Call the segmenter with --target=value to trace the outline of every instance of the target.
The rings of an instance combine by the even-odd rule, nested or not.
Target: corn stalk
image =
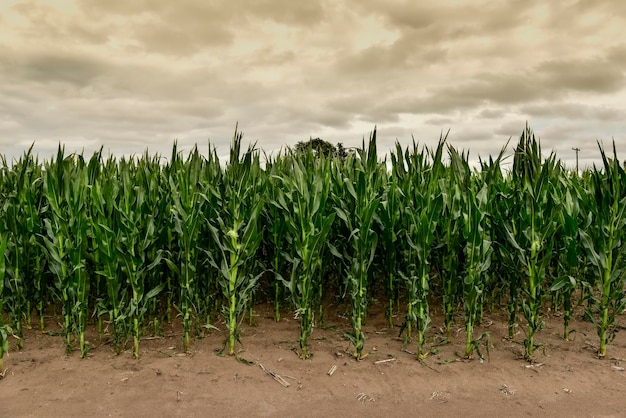
[[[87,347],[85,336],[90,282],[86,270],[89,222],[87,211],[88,197],[86,167],[81,155],[65,157],[63,149],[59,147],[55,163],[47,165],[45,173],[45,196],[50,214],[49,218],[44,220],[46,231],[44,238],[50,259],[51,268],[56,277],[56,287],[62,296],[66,350],[69,354],[72,349],[72,330],[77,329],[82,357],[87,356]]]
[[[148,281],[148,273],[154,270],[160,264],[162,255],[161,249],[155,250],[154,245],[157,238],[153,202],[147,201],[146,196],[148,191],[141,187],[138,177],[142,175],[147,176],[151,175],[149,171],[144,171],[146,162],[141,160],[137,166],[132,160],[127,162],[123,160],[120,163],[120,192],[116,210],[119,216],[119,239],[116,243],[117,253],[122,265],[121,269],[127,285],[131,291],[131,295],[128,309],[123,317],[132,321],[133,347],[133,354],[138,360],[141,329],[149,301],[160,293],[166,284],[161,283],[151,288],[145,289]]]
[[[126,307],[128,303],[128,293],[121,278],[121,265],[118,255],[117,243],[120,239],[118,213],[116,209],[116,203],[119,198],[120,186],[117,180],[118,171],[117,166],[113,160],[109,159],[102,170],[104,174],[94,183],[91,189],[91,209],[92,213],[91,226],[92,234],[98,261],[96,267],[96,274],[105,279],[106,297],[104,304],[108,312],[108,318],[113,328],[113,346],[116,353],[120,353],[123,340],[128,334],[125,317]]]
[[[380,203],[378,180],[378,165],[376,147],[376,130],[371,135],[368,148],[363,147],[359,152],[359,159],[350,156],[344,166],[346,170],[342,179],[338,179],[343,185],[344,193],[335,208],[337,215],[351,232],[348,238],[348,246],[341,256],[347,265],[347,275],[348,287],[352,301],[352,319],[353,335],[349,336],[355,348],[354,357],[358,359],[363,358],[364,336],[362,328],[366,318],[368,302],[367,296],[370,271],[376,252],[378,236],[373,229],[377,209]]]
[[[492,246],[486,233],[487,225],[487,219],[485,212],[487,205],[487,186],[485,185],[477,192],[470,189],[471,196],[466,194],[466,208],[464,212],[464,225],[463,234],[466,241],[465,248],[465,275],[463,283],[463,291],[465,314],[466,342],[465,357],[469,358],[475,349],[482,358],[478,348],[478,340],[473,340],[473,328],[479,319],[484,301],[485,277],[491,263]]]
[[[443,199],[438,183],[443,168],[442,155],[445,139],[441,138],[436,150],[431,153],[432,162],[427,162],[427,152],[419,152],[415,143],[411,152],[407,149],[403,158],[397,158],[398,164],[406,164],[406,171],[399,168],[396,172],[401,173],[403,184],[407,199],[404,214],[407,248],[404,258],[404,267],[405,271],[400,273],[407,286],[407,313],[405,325],[407,333],[405,340],[405,344],[412,340],[412,325],[416,323],[417,337],[417,350],[416,355],[419,361],[424,359],[426,355],[424,351],[426,332],[431,321],[428,298],[430,290],[431,252],[435,238],[435,233],[443,204]]]
[[[177,269],[181,278],[181,293],[180,297],[181,313],[183,317],[183,347],[185,351],[189,351],[190,339],[191,317],[194,312],[198,310],[198,302],[196,298],[198,294],[198,288],[196,284],[197,276],[198,251],[197,244],[204,221],[203,204],[206,200],[202,196],[205,190],[202,180],[202,159],[195,147],[185,164],[181,163],[169,179],[171,195],[173,202],[172,212],[174,219],[174,227],[181,251],[180,264]]]
[[[442,213],[438,225],[439,231],[438,256],[442,298],[442,306],[446,335],[449,339],[451,326],[454,322],[456,313],[461,301],[463,290],[463,281],[461,274],[463,263],[463,219],[462,215],[464,192],[461,187],[468,185],[461,183],[461,176],[465,173],[453,161],[443,177],[439,181],[439,185],[442,195],[443,202]],[[452,147],[449,152],[453,152]]]
[[[258,219],[264,203],[263,196],[263,182],[258,153],[251,147],[240,157],[242,134],[236,131],[230,151],[230,158],[220,187],[210,191],[218,202],[219,208],[215,217],[208,219],[210,232],[217,247],[216,254],[208,253],[211,264],[220,274],[218,281],[227,303],[222,309],[229,333],[227,340],[229,355],[235,355],[235,343],[240,341],[240,321],[254,290],[260,274],[256,276],[252,274],[255,267],[255,257],[263,235],[258,226]]]
[[[312,333],[314,322],[314,308],[315,294],[320,280],[319,276],[322,265],[322,253],[334,220],[335,215],[326,216],[330,185],[330,162],[324,155],[317,158],[310,152],[292,155],[286,158],[291,164],[290,173],[276,178],[281,184],[277,191],[276,199],[270,203],[278,209],[282,215],[288,232],[288,244],[292,250],[291,254],[286,252],[282,254],[291,266],[290,280],[282,280],[289,291],[300,322],[299,334],[300,356],[304,359],[312,357],[308,346],[308,340]]]
[[[6,260],[5,256],[8,242],[8,237],[4,234],[0,236],[0,373],[4,373],[4,365],[3,360],[4,354],[9,351],[8,336],[13,333],[11,327],[4,324],[2,312],[4,312],[3,301],[4,282],[6,270]]]
[[[31,328],[31,302],[36,301],[38,315],[41,330],[45,326],[43,313],[46,288],[44,281],[45,261],[45,249],[42,237],[43,226],[42,219],[42,169],[35,157],[32,156],[32,145],[26,153],[10,167],[4,161],[5,184],[11,188],[3,195],[2,204],[2,211],[4,215],[4,223],[9,239],[7,251],[7,293],[4,301],[17,336],[22,336],[22,321]]]
[[[386,318],[390,328],[394,328],[394,305],[399,304],[399,295],[397,271],[402,249],[401,241],[404,234],[402,216],[402,204],[404,197],[403,192],[399,184],[398,178],[393,172],[389,175],[385,172],[386,184],[382,185],[382,191],[383,195],[380,202],[377,220],[379,225],[379,235],[381,242],[379,248],[379,252],[383,258],[382,263],[382,270],[385,290],[387,298]],[[382,165],[380,170],[386,170],[386,166]],[[392,160],[392,167],[398,164]],[[395,159],[395,154],[390,157]]]
[[[560,192],[555,196],[561,199],[560,205],[562,209],[559,213],[559,226],[555,241],[559,246],[555,249],[556,254],[555,276],[550,290],[561,298],[563,307],[563,319],[564,323],[563,338],[568,341],[571,331],[569,327],[570,321],[573,316],[573,307],[572,296],[578,285],[579,270],[582,266],[582,248],[579,238],[580,232],[579,228],[580,208],[579,202],[582,198],[582,193],[579,189],[577,174],[574,178],[561,177]]]
[[[596,286],[598,291],[590,293],[591,306],[599,311],[599,319],[589,310],[588,315],[594,322],[600,341],[598,357],[605,358],[608,344],[615,336],[617,315],[623,312],[626,307],[625,288],[626,276],[626,174],[620,163],[613,143],[614,158],[607,158],[603,147],[599,144],[603,162],[603,170],[594,167],[591,178],[592,182],[592,194],[587,196],[584,207],[588,212],[586,224],[580,233],[583,246],[587,254],[588,261],[595,269],[597,276]]]
[[[451,169],[458,180],[458,184],[463,191],[461,207],[462,235],[464,242],[464,258],[462,289],[465,315],[466,340],[465,357],[469,359],[475,350],[482,359],[478,346],[479,340],[473,339],[473,329],[482,311],[486,274],[490,267],[491,262],[492,246],[487,234],[488,224],[488,204],[489,190],[487,185],[478,177],[473,177],[470,170],[467,154],[459,154],[454,148],[448,147],[451,161]]]
[[[267,174],[266,200],[268,203],[264,209],[263,216],[267,234],[265,242],[267,254],[269,258],[269,264],[273,273],[274,307],[274,318],[277,323],[281,320],[281,302],[283,301],[284,287],[282,282],[285,259],[283,254],[287,249],[287,240],[286,238],[289,233],[287,223],[283,218],[284,212],[280,205],[271,203],[277,201],[282,192],[283,185],[282,176],[288,174],[288,165],[284,162],[291,162],[291,158],[287,158],[279,156],[275,161],[268,161],[266,170]]]
[[[553,238],[558,226],[558,211],[553,194],[555,190],[553,183],[558,169],[554,154],[542,162],[540,146],[528,126],[521,136],[515,154],[513,173],[515,186],[513,198],[519,203],[518,225],[507,223],[507,238],[516,256],[523,267],[526,277],[522,300],[522,311],[528,323],[528,332],[524,341],[525,355],[531,362],[534,358],[534,352],[537,347],[533,337],[543,326],[542,306],[545,298],[544,287],[547,271],[552,259]]]

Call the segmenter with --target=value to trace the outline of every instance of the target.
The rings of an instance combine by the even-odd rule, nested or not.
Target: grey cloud
[[[152,19],[144,19],[136,24],[132,30],[133,35],[145,48],[149,52],[179,55],[194,53],[208,47],[231,45],[234,39],[234,28],[230,24],[231,20],[227,17],[222,16],[221,12],[201,6],[196,10],[192,11],[184,8],[177,8],[161,11],[150,11]]]
[[[541,83],[555,90],[561,89],[578,91],[602,93],[607,93],[621,90],[625,85],[625,77],[624,70],[601,59],[585,60],[575,60],[555,60],[543,62],[536,67],[536,71],[540,77],[544,78]]]
[[[604,121],[622,121],[626,115],[626,112],[622,109],[617,109],[613,107],[601,106],[593,106],[576,103],[554,103],[544,104],[531,104],[518,107],[519,111],[524,114],[534,117],[550,117],[588,120],[592,119]]]
[[[384,6],[384,14],[392,26],[403,26],[415,29],[424,29],[435,25],[443,13],[442,9],[433,8],[431,4],[412,2],[400,3],[389,3]]]
[[[376,107],[370,112],[364,114],[358,115],[357,120],[371,124],[394,123],[399,122],[401,116],[397,113],[393,113],[389,112],[382,106],[380,107]]]
[[[185,71],[154,65],[120,61],[103,61],[101,58],[78,54],[42,54],[30,53],[26,55],[16,54],[8,54],[0,58],[0,73],[3,73],[16,84],[23,85],[31,82],[49,86],[46,89],[54,89],[54,83],[63,83],[73,86],[74,90],[61,90],[58,99],[96,94],[106,97],[130,97],[138,101],[146,100],[169,101],[173,100],[202,102],[207,99],[235,102],[243,102],[267,95],[267,88],[262,85],[241,79],[235,74],[224,74],[202,67]]]
[[[435,90],[424,104],[429,107],[433,107],[438,110],[447,108],[452,104],[454,108],[476,107],[486,103],[505,104],[517,103],[523,101],[532,100],[543,94],[542,87],[532,81],[532,77],[527,73],[498,74],[488,73],[482,73],[474,76],[471,82],[460,83],[456,86],[444,87]]]
[[[62,42],[66,45],[75,45],[83,43],[92,44],[105,44],[109,39],[109,34],[114,32],[110,24],[106,24],[100,19],[87,19],[83,16],[69,16],[64,14],[59,10],[51,6],[32,1],[25,1],[16,4],[11,8],[27,20],[28,24],[19,28],[20,33],[28,39],[41,40],[46,42],[55,41]]]
[[[78,0],[79,11],[75,19],[88,22],[98,22],[102,31],[107,31],[106,40],[118,39],[127,44],[134,45],[144,52],[180,56],[193,54],[206,47],[230,44],[233,40],[232,15],[223,8],[211,2],[195,1],[190,0],[179,2],[175,5],[168,2],[145,0],[129,1],[106,1]],[[120,18],[125,19],[127,24],[119,25]]]
[[[38,51],[22,52],[6,48],[1,50],[5,53],[0,57],[0,72],[16,86],[32,83],[48,86],[46,91],[40,91],[41,96],[55,89],[54,83],[70,84],[75,90],[62,89],[58,98],[81,96],[85,94],[102,94],[103,96],[130,95],[148,98],[190,96],[195,91],[194,86],[189,84],[185,78],[175,72],[154,66],[105,60],[98,56],[93,56],[82,53],[58,52],[54,53]],[[203,70],[209,80],[211,79],[210,72]],[[204,80],[199,76],[199,80]]]
[[[420,42],[417,36],[406,33],[390,45],[374,45],[352,54],[341,55],[336,63],[338,72],[347,72],[352,75],[359,74],[373,74],[379,76],[382,71],[389,77],[417,66],[428,66],[445,61],[447,57],[447,50],[436,44],[432,45]]]
[[[316,125],[335,128],[336,129],[345,129],[350,127],[353,119],[353,116],[348,113],[341,113],[318,107],[312,111],[309,109],[302,112],[300,119]]]
[[[29,21],[30,25],[21,28],[21,33],[28,36],[40,36],[43,34],[53,37],[57,37],[63,32],[63,25],[55,24],[55,17],[59,16],[56,10],[52,7],[40,4],[34,1],[25,1],[14,4],[11,9],[19,14],[25,19]]]
[[[313,25],[320,22],[325,14],[322,1],[316,0],[303,2],[290,0],[258,0],[251,3],[245,0],[239,0],[234,2],[235,8],[235,13],[240,13],[256,15],[263,18],[281,23],[300,25]]]
[[[296,52],[292,50],[278,52],[270,47],[265,47],[251,54],[244,60],[244,65],[253,66],[284,66],[294,62],[297,56]]]
[[[584,60],[571,60],[567,61],[549,61],[539,64],[533,69],[520,72],[504,73],[477,73],[468,81],[444,86],[433,87],[427,95],[404,103],[412,103],[408,106],[420,112],[440,112],[444,113],[461,109],[477,108],[488,104],[495,105],[509,105],[542,100],[558,100],[573,92],[587,92],[600,94],[621,91],[626,85],[626,78],[622,70],[608,65],[594,65],[592,61]],[[397,101],[400,105],[404,101]]]
[[[609,138],[623,132],[626,45],[619,36],[623,6],[612,2],[564,1],[545,2],[513,0],[505,2],[442,0],[438,2],[355,0],[297,2],[290,0],[229,1],[79,0],[77,9],[50,2],[26,2],[7,13],[21,12],[21,19],[4,18],[3,27],[9,34],[0,43],[0,112],[0,129],[5,136],[26,143],[37,137],[47,146],[61,139],[72,145],[94,140],[117,152],[140,151],[147,145],[168,150],[174,137],[186,144],[209,139],[226,148],[237,120],[247,137],[273,149],[316,135],[355,146],[378,124],[380,144],[411,141],[411,134],[430,145],[450,127],[450,142],[459,148],[470,147],[472,154],[497,153],[508,137],[518,138],[527,120],[550,146],[565,146],[569,134],[576,142],[588,138]],[[604,21],[601,26],[587,22]]]
[[[422,30],[433,26],[444,17],[449,10],[445,6],[433,7],[432,3],[404,1],[390,1],[384,2],[376,0],[362,0],[357,7],[365,13],[375,14],[383,17],[391,27],[399,27],[404,29],[408,28]]]
[[[95,0],[77,0],[77,3],[82,10],[94,16],[102,16],[102,14],[109,13],[123,15],[131,15],[140,13],[146,10],[162,7],[163,3],[150,0],[136,0],[131,2],[123,0],[110,0],[105,3]]]
[[[576,0],[572,1],[563,0],[547,3],[541,3],[547,5],[549,14],[543,23],[542,27],[551,32],[562,32],[571,36],[576,31],[576,35],[582,36],[592,35],[600,29],[599,25],[605,25],[626,16],[626,3],[619,1],[606,1],[600,2],[593,0]],[[597,17],[594,21],[593,17]]]
[[[138,0],[130,2],[122,0],[114,0],[104,3],[98,0],[78,0],[81,9],[92,15],[115,14],[129,16],[138,15],[148,12],[161,16],[174,18],[171,24],[188,23],[196,24],[203,20],[208,24],[217,21],[224,20],[228,23],[236,21],[243,16],[254,16],[282,23],[290,24],[309,25],[320,21],[324,16],[324,10],[321,1],[297,2],[289,0],[258,0],[254,2],[243,0],[232,0],[228,2],[219,2],[200,0],[179,0],[175,4],[156,0]]]
[[[384,17],[390,27],[405,29],[408,28],[422,32],[424,42],[431,42],[435,40],[446,40],[462,38],[470,36],[480,36],[486,33],[493,35],[498,32],[510,31],[520,24],[525,22],[529,11],[541,3],[530,1],[522,1],[518,0],[505,2],[467,2],[443,1],[432,3],[408,1],[389,1],[367,0],[361,2],[360,8],[369,13],[374,13]]]
[[[307,104],[307,100],[302,100],[302,106],[294,106],[288,102],[278,103],[275,102],[269,106],[265,103],[245,104],[245,109],[237,109],[244,113],[254,115],[255,120],[262,121],[263,125],[270,127],[274,127],[274,132],[289,131],[295,128],[297,129],[318,131],[322,127],[338,129],[345,129],[350,127],[351,123],[356,117],[354,113],[338,111],[315,104]]]
[[[179,27],[163,24],[138,24],[133,28],[136,38],[144,45],[145,49],[151,52],[157,52],[161,54],[182,56],[191,55],[200,50],[200,45],[193,37],[191,33]],[[220,28],[216,28],[213,34],[208,37],[213,42],[220,43],[224,39],[230,40],[230,34]]]
[[[242,0],[235,0],[222,4],[200,0],[181,0],[174,4],[167,2],[146,0],[133,2],[117,1],[103,3],[97,0],[79,0],[81,10],[89,16],[101,18],[121,15],[134,20],[130,35],[149,52],[171,55],[184,55],[196,53],[208,47],[226,46],[233,43],[236,32],[246,28],[249,20],[271,21],[287,25],[306,26],[318,24],[324,16],[324,10],[321,2],[296,2],[288,0],[260,0],[253,2]]]
[[[51,90],[47,89],[33,95],[30,91],[30,85],[0,88],[0,112],[21,128],[12,133],[26,136],[26,141],[48,139],[54,142],[63,141],[69,144],[83,143],[81,138],[87,136],[104,144],[126,143],[130,148],[133,143],[147,145],[156,138],[170,135],[168,141],[174,140],[174,132],[184,132],[197,126],[205,127],[210,126],[220,119],[224,113],[224,104],[211,99],[197,100],[192,102],[141,100],[131,97],[106,97],[85,95],[81,94],[61,96],[60,92],[66,93],[64,89]]]
[[[454,121],[454,119],[453,118],[445,117],[432,117],[434,118],[429,118],[424,121],[425,124],[437,126],[449,126],[453,125]]]
[[[440,114],[444,115],[476,109],[492,104],[511,104],[534,99],[539,96],[541,92],[539,87],[526,82],[524,75],[481,74],[471,81],[457,85],[453,84],[431,87],[426,93],[416,94],[409,91],[403,92],[397,96],[387,100],[384,108],[385,114],[407,113],[418,114]]]
[[[452,128],[449,135],[450,141],[456,144],[458,149],[471,149],[472,152],[477,151],[476,148],[484,143],[488,143],[493,140],[494,136],[492,130],[488,127],[469,127],[468,129],[460,130]]]
[[[374,102],[376,93],[372,91],[349,91],[336,94],[326,99],[326,105],[330,108],[336,111],[349,112],[359,112],[360,109],[369,108],[370,104]]]
[[[491,107],[483,109],[477,114],[477,117],[484,119],[500,119],[505,116],[508,111],[509,110],[505,107],[499,108],[494,108]]]
[[[510,137],[514,140],[519,137],[524,130],[527,123],[527,121],[521,120],[509,120],[501,124],[493,129],[494,134],[499,135],[503,137]]]
[[[7,61],[13,66],[13,76],[18,76],[22,79],[41,83],[58,82],[63,82],[82,87],[92,84],[108,65],[99,59],[86,57],[81,55],[73,54],[46,53],[34,54],[28,56],[14,57],[16,59],[11,61],[10,57],[0,58],[6,65]]]
[[[383,119],[388,119],[389,113],[379,103],[376,91],[357,91],[355,92],[347,92],[337,96],[326,99],[322,99],[322,103],[319,107],[343,116],[346,121],[355,120],[365,120],[366,122],[377,123],[383,122]]]
[[[606,59],[610,62],[617,66],[622,66],[622,67],[626,66],[626,44],[622,43],[614,46],[608,49]]]
[[[382,129],[377,132],[377,139],[379,136],[382,140],[383,145],[389,148],[395,147],[395,143],[401,139],[406,140],[407,138],[411,138],[412,133],[410,128],[406,126],[389,124]]]

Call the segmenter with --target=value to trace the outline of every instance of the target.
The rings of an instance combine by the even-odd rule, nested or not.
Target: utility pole
[[[577,147],[572,148],[576,153],[576,173],[578,176],[579,172],[579,160],[578,155],[579,157],[579,151],[580,153],[581,149]]]

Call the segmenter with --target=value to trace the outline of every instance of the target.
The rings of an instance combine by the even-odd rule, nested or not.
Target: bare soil
[[[449,417],[524,416],[616,417],[626,415],[626,334],[620,331],[609,347],[607,359],[596,358],[597,336],[593,325],[578,319],[571,325],[576,331],[569,342],[562,339],[562,318],[555,316],[546,317],[546,326],[536,337],[537,342],[545,344],[531,364],[522,357],[524,333],[520,331],[513,340],[508,339],[504,312],[489,313],[475,335],[490,334],[490,358],[461,360],[465,336],[463,328],[454,328],[449,342],[445,343],[441,317],[435,313],[428,341],[429,355],[422,365],[410,352],[416,350],[411,343],[403,351],[403,341],[397,338],[399,329],[388,329],[381,308],[374,308],[365,328],[367,357],[359,362],[351,357],[352,347],[343,334],[350,331],[350,319],[330,314],[324,328],[315,328],[310,345],[314,355],[309,361],[298,358],[298,321],[290,317],[274,323],[269,305],[256,306],[253,326],[243,324],[239,356],[252,364],[245,364],[228,355],[220,356],[225,336],[219,330],[193,342],[190,352],[183,354],[179,324],[167,327],[164,337],[141,340],[141,359],[135,360],[129,350],[117,356],[107,341],[93,347],[86,359],[81,359],[78,352],[65,356],[63,338],[31,330],[26,333],[22,351],[12,351],[5,358],[6,375],[0,382],[0,417],[275,417],[337,417],[402,416]]]

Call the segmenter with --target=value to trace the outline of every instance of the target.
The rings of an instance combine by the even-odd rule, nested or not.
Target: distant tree
[[[295,152],[306,152],[310,149],[317,156],[324,155],[328,157],[336,157],[343,161],[346,159],[349,154],[355,152],[352,150],[347,150],[342,143],[338,143],[336,147],[333,144],[318,137],[319,138],[312,138],[307,141],[301,141],[296,144],[294,148]]]
[[[338,153],[336,147],[332,144],[320,138],[312,138],[307,142],[301,141],[296,144],[295,149],[296,152],[305,152],[309,150],[312,150],[316,156],[323,155],[329,157],[334,156]]]
[[[336,154],[337,156],[342,162],[345,161],[348,156],[348,152],[342,143],[338,143],[336,147]]]

